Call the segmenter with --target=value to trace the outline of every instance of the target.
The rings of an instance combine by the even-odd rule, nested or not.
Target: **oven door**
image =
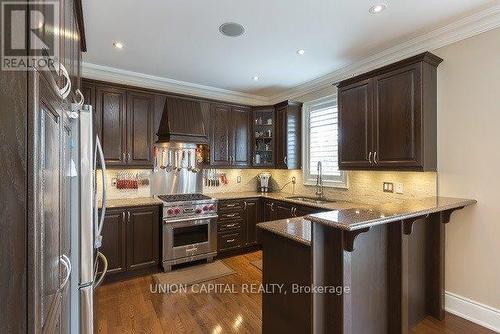
[[[205,218],[203,219],[193,219],[177,221],[164,222],[163,229],[163,244],[164,260],[171,260],[208,253],[216,251],[216,218]]]

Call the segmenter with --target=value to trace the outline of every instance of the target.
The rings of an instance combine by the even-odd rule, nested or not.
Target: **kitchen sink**
[[[286,199],[290,199],[298,201],[300,201],[308,203],[322,204],[333,203],[337,201],[335,200],[331,200],[322,198],[322,199],[317,198],[313,197],[299,196],[289,196],[291,197],[286,197]]]

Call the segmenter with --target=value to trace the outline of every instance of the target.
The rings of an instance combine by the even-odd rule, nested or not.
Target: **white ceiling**
[[[83,5],[88,52],[84,57],[85,62],[191,83],[268,97],[281,93],[291,88],[327,74],[370,55],[492,5],[499,4],[498,0],[324,0],[161,0],[84,0]],[[218,28],[223,22],[239,22],[245,27],[246,33],[238,38],[225,37],[219,33]],[[388,4],[386,11],[376,15],[369,14],[368,10],[372,5],[381,2]],[[113,49],[112,44],[115,40],[123,42],[125,46],[122,50]],[[296,55],[296,49],[306,49],[305,56]],[[261,77],[259,81],[251,80],[254,75]]]

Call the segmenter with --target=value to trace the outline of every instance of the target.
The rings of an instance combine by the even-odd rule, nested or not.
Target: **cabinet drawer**
[[[232,230],[237,230],[241,229],[242,223],[244,221],[239,220],[237,221],[230,221],[218,222],[217,226],[219,232],[231,231]]]
[[[244,206],[244,201],[219,201],[218,206],[218,211],[220,212],[224,212],[238,210],[243,210]]]
[[[219,222],[226,221],[242,220],[243,218],[243,213],[241,212],[237,212],[237,211],[235,212],[219,213],[218,220]]]
[[[242,242],[241,233],[237,232],[235,233],[220,234],[218,237],[218,249],[219,251],[224,250],[228,250],[241,247],[242,246]]]

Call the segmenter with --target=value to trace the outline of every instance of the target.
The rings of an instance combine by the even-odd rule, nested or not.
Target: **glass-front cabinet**
[[[252,165],[255,167],[270,167],[274,166],[275,160],[275,114],[274,107],[270,106],[266,107],[258,107],[253,109],[253,117],[252,121],[253,125],[252,144]]]

